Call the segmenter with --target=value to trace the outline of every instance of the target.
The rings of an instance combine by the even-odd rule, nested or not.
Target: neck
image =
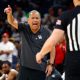
[[[39,31],[40,27],[37,29],[32,29],[30,30],[34,33],[37,33]]]

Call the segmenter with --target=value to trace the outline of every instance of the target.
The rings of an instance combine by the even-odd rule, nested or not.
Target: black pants
[[[37,70],[31,69],[25,67],[21,67],[20,70],[17,80],[45,80],[46,77],[45,72]]]
[[[55,67],[60,73],[62,75],[64,71],[64,63],[59,64],[55,65]]]
[[[61,75],[58,70],[54,69],[52,73],[46,80],[62,80]]]
[[[80,52],[70,52],[72,53],[67,53],[66,59],[65,62],[65,80],[80,80]]]

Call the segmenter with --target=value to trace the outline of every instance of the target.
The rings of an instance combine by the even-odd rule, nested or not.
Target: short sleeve
[[[55,23],[55,28],[60,29],[64,31],[66,31],[67,25],[68,25],[69,17],[69,12],[65,11],[67,12],[65,12],[60,16],[58,17]]]

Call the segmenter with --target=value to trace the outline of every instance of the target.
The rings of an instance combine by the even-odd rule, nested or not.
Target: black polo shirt
[[[66,80],[80,80],[80,68],[79,70],[80,66],[80,6],[75,7],[72,11],[70,11],[65,12],[57,19],[55,28],[58,29],[60,29],[64,31],[66,35],[67,43],[67,53],[65,61],[65,66]]]
[[[45,28],[41,26],[40,30],[36,33],[34,34],[31,30],[29,24],[26,23],[22,24],[24,23],[19,23],[18,25],[20,34],[21,36],[22,45],[21,48],[21,65],[29,68],[39,70],[44,71],[46,67],[46,63],[47,57],[46,55],[45,58],[44,58],[42,63],[41,64],[37,64],[36,61],[35,57],[36,53],[40,51],[43,45],[46,40],[50,35],[50,34]]]

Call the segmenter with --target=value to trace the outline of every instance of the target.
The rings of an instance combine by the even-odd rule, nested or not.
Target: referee
[[[64,12],[61,16],[57,19],[55,28],[52,34],[47,40],[41,50],[36,56],[36,61],[39,63],[41,63],[41,60],[47,53],[48,52],[50,51],[51,47],[55,46],[61,39],[64,35],[65,34],[66,34],[67,44],[67,52],[65,62],[65,80],[80,80],[80,0],[73,0],[73,2],[75,6],[75,8],[71,11]]]
[[[21,62],[21,66],[19,74],[19,78],[16,80],[45,80],[47,74],[48,77],[51,73],[53,69],[52,63],[53,64],[54,62],[53,57],[52,59],[53,54],[50,55],[50,60],[48,61],[50,61],[48,65],[47,66],[47,62],[46,62],[48,58],[47,59],[48,55],[45,56],[43,60],[42,64],[37,64],[35,55],[36,55],[37,52],[40,51],[40,50],[42,47],[47,38],[51,35],[50,34],[48,30],[41,26],[41,20],[40,13],[38,11],[34,10],[32,10],[29,14],[28,23],[17,23],[15,19],[13,18],[12,14],[12,10],[10,6],[9,6],[3,11],[5,11],[7,15],[7,19],[9,23],[10,24],[16,29],[18,29],[21,36],[21,43],[22,41],[21,50],[20,60]],[[53,49],[52,48],[51,53],[53,53]]]

